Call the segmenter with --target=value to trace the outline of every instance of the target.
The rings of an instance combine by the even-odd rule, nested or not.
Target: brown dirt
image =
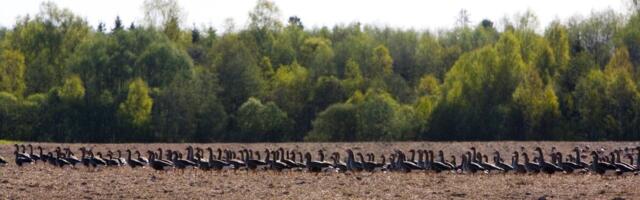
[[[352,174],[288,172],[279,173],[271,172],[204,172],[196,170],[174,171],[163,173],[156,172],[150,169],[106,168],[94,171],[82,167],[61,169],[39,164],[20,168],[12,163],[0,168],[0,199],[198,199],[328,199],[540,199],[612,199],[618,197],[629,199],[637,199],[640,192],[636,189],[640,176],[607,176],[571,174],[541,175],[483,174],[467,175],[444,173],[439,174],[415,172],[407,174],[399,173],[364,173]],[[548,150],[553,146],[566,153],[575,146],[610,149],[637,146],[638,142],[604,142],[594,143],[572,142],[409,142],[407,143],[307,143],[251,144],[190,144],[201,147],[230,148],[238,149],[245,148],[259,149],[280,147],[314,152],[321,148],[330,152],[337,151],[344,155],[344,149],[351,148],[357,151],[389,154],[394,148],[406,150],[412,148],[444,150],[448,156],[452,153],[458,155],[472,146],[477,146],[483,153],[499,149],[504,155],[523,146],[530,149],[536,145]],[[155,149],[159,147],[184,150],[187,144],[37,144],[50,149],[60,145],[76,149],[83,145],[91,146],[100,151],[131,148],[140,150]],[[13,146],[9,145],[0,145],[0,154],[12,161]]]

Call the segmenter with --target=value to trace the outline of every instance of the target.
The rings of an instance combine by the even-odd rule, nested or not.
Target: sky
[[[428,29],[433,30],[447,28],[453,26],[460,10],[464,9],[468,11],[472,23],[477,23],[484,19],[489,19],[497,23],[505,16],[511,17],[516,14],[531,10],[538,16],[541,28],[556,19],[564,20],[577,15],[587,16],[592,12],[610,8],[620,12],[625,12],[626,8],[625,3],[631,0],[312,0],[275,0],[276,5],[280,8],[282,21],[285,22],[288,17],[294,15],[298,16],[306,27],[313,27],[332,26],[336,24],[346,24],[357,21],[366,24],[423,30]],[[248,22],[248,13],[255,7],[256,0],[177,0],[186,13],[186,19],[183,24],[190,27],[212,26],[219,30],[224,31],[225,20],[232,18],[237,28],[243,27]],[[143,17],[141,6],[144,0],[53,0],[59,7],[67,8],[85,19],[94,26],[101,22],[107,23],[107,27],[111,27],[116,16],[120,16],[126,26],[132,22],[140,22]],[[43,0],[0,0],[0,19],[0,26],[11,27],[15,22],[17,16],[32,15],[36,14]]]

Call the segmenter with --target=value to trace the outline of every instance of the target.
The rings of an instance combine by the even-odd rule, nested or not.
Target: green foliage
[[[26,65],[24,56],[20,52],[9,50],[5,50],[1,52],[0,59],[0,91],[5,91],[16,95],[21,96],[26,87],[25,82],[25,77],[24,77]]]
[[[375,47],[369,60],[366,70],[364,70],[364,75],[372,79],[381,78],[391,74],[393,71],[393,60],[390,55],[388,50],[384,45],[380,45]]]
[[[437,77],[442,78],[448,69],[447,66],[443,65],[444,48],[442,46],[435,37],[429,34],[424,34],[421,38],[418,44],[415,57],[417,66],[411,69],[416,70],[410,73],[412,78],[409,78],[409,80],[416,80],[420,78],[424,74],[435,74]]]
[[[147,80],[151,87],[161,87],[173,81],[176,76],[189,76],[190,69],[193,67],[188,55],[184,52],[179,50],[168,43],[162,43],[161,42],[150,44],[147,48],[140,56],[136,62],[136,65],[138,70],[137,74]]]
[[[86,21],[80,17],[75,15],[69,9],[60,9],[53,2],[42,3],[40,11],[34,18],[26,17],[20,18],[16,24],[13,31],[6,36],[10,48],[22,53],[27,67],[25,71],[25,76],[28,94],[35,92],[45,92],[49,90],[52,85],[57,85],[62,83],[67,74],[66,61],[72,54],[76,48],[82,41],[88,37],[90,29]]]
[[[298,16],[290,16],[287,24],[282,22],[280,10],[273,1],[259,0],[249,16],[247,27],[238,29],[228,22],[223,33],[212,27],[187,27],[183,24],[186,14],[176,0],[145,0],[142,6],[144,17],[142,26],[132,25],[125,29],[120,18],[116,16],[114,28],[109,32],[102,22],[95,28],[67,9],[58,8],[54,3],[43,3],[39,13],[33,16],[20,17],[11,28],[0,28],[0,139],[69,142],[125,142],[138,141],[201,142],[248,141],[253,142],[312,141],[447,140],[640,140],[640,69],[640,16],[638,12],[618,13],[612,10],[597,11],[587,16],[554,21],[541,30],[535,13],[528,11],[504,20],[502,30],[486,19],[474,25],[469,21],[469,14],[462,9],[453,28],[435,31],[380,27],[355,23],[330,27],[308,28]]]
[[[184,141],[188,138],[196,138],[202,140],[209,140],[221,138],[217,135],[226,125],[227,115],[217,95],[220,89],[217,78],[215,74],[199,67],[194,73],[195,78],[191,79],[180,77],[163,90],[160,93],[155,99],[152,113],[153,119],[153,128],[158,138],[164,138],[171,141]]]
[[[129,85],[129,89],[127,97],[125,101],[120,104],[118,112],[121,116],[126,122],[138,127],[144,126],[150,121],[151,115],[151,111],[153,104],[153,99],[149,95],[149,89],[145,81],[140,78],[135,78]]]
[[[70,77],[66,78],[63,85],[58,91],[58,96],[63,102],[68,103],[77,103],[82,101],[85,95],[85,89],[83,85],[83,83],[79,76],[75,75],[71,75]]]
[[[303,65],[310,68],[314,77],[325,76],[337,75],[337,70],[334,65],[333,61],[334,53],[331,47],[331,42],[327,39],[315,37],[311,37],[306,39],[303,44],[300,50],[302,55]]]
[[[273,101],[295,121],[297,126],[294,128],[306,133],[311,121],[311,115],[306,110],[306,103],[311,93],[310,76],[309,71],[294,61],[292,64],[284,66],[280,66],[276,72],[274,80],[274,90],[269,98]],[[301,139],[305,135],[300,133],[296,133],[292,137],[297,139]]]
[[[511,118],[513,124],[510,126],[518,128],[511,131],[516,132],[524,133],[524,137],[521,136],[517,139],[534,139],[553,138],[553,129],[560,115],[558,99],[552,86],[550,85],[545,86],[543,82],[536,71],[530,71],[522,82],[518,86],[512,94],[513,102]],[[533,135],[537,133],[546,133],[546,135]]]
[[[227,113],[234,112],[239,107],[241,103],[246,101],[249,97],[256,96],[261,96],[264,88],[264,81],[261,76],[260,70],[257,64],[256,58],[249,49],[240,39],[237,35],[231,34],[224,35],[213,49],[214,67],[217,71],[222,89],[220,96]]]
[[[305,141],[356,141],[356,128],[357,124],[356,117],[356,107],[351,104],[343,104],[340,103],[332,105],[325,110],[321,112],[313,122],[313,130],[305,137]]]
[[[280,141],[287,138],[283,133],[289,129],[290,123],[286,113],[278,108],[278,106],[272,102],[263,105],[260,100],[253,98],[249,98],[246,102],[242,104],[236,114],[236,118],[237,124],[244,135],[240,139],[244,141]]]

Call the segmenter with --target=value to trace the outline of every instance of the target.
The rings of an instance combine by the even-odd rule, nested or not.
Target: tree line
[[[52,3],[42,3],[39,14],[20,17],[12,28],[0,28],[0,138],[21,140],[71,142],[233,141],[250,142],[313,141],[463,140],[640,140],[640,17],[636,4],[626,13],[610,10],[594,11],[588,16],[553,21],[541,31],[535,14],[530,11],[502,20],[500,28],[488,19],[472,24],[463,11],[453,28],[435,31],[372,26],[355,23],[308,29],[296,15],[282,23],[277,5],[267,0],[258,0],[246,26],[238,29],[228,21],[223,34],[210,27],[183,27],[183,12],[175,0],[146,0],[143,5],[145,18],[140,24],[125,24],[117,17],[109,30],[103,22],[93,28],[81,17]]]

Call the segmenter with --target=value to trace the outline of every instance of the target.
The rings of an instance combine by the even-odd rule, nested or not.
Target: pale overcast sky
[[[470,15],[472,23],[476,23],[485,18],[498,22],[503,16],[512,16],[530,9],[539,17],[540,25],[543,27],[553,20],[558,18],[564,20],[575,15],[587,15],[591,12],[610,8],[620,12],[625,12],[625,3],[631,0],[392,0],[275,0],[276,5],[280,8],[283,22],[290,16],[294,15],[299,16],[306,27],[331,26],[335,24],[344,24],[356,21],[368,24],[406,28],[425,29],[435,29],[451,27],[454,23],[458,12],[462,9],[466,9]],[[186,25],[190,26],[194,24],[199,27],[203,25],[210,25],[222,30],[225,19],[232,18],[237,27],[242,27],[247,21],[248,12],[254,7],[256,0],[179,0],[179,4],[187,13]],[[59,7],[67,8],[86,19],[95,27],[99,22],[105,22],[110,28],[116,16],[120,15],[126,26],[133,21],[137,22],[143,18],[141,7],[143,0],[54,0]],[[32,15],[38,12],[42,0],[0,0],[4,4],[0,6],[0,26],[11,27],[14,23],[17,16]]]

